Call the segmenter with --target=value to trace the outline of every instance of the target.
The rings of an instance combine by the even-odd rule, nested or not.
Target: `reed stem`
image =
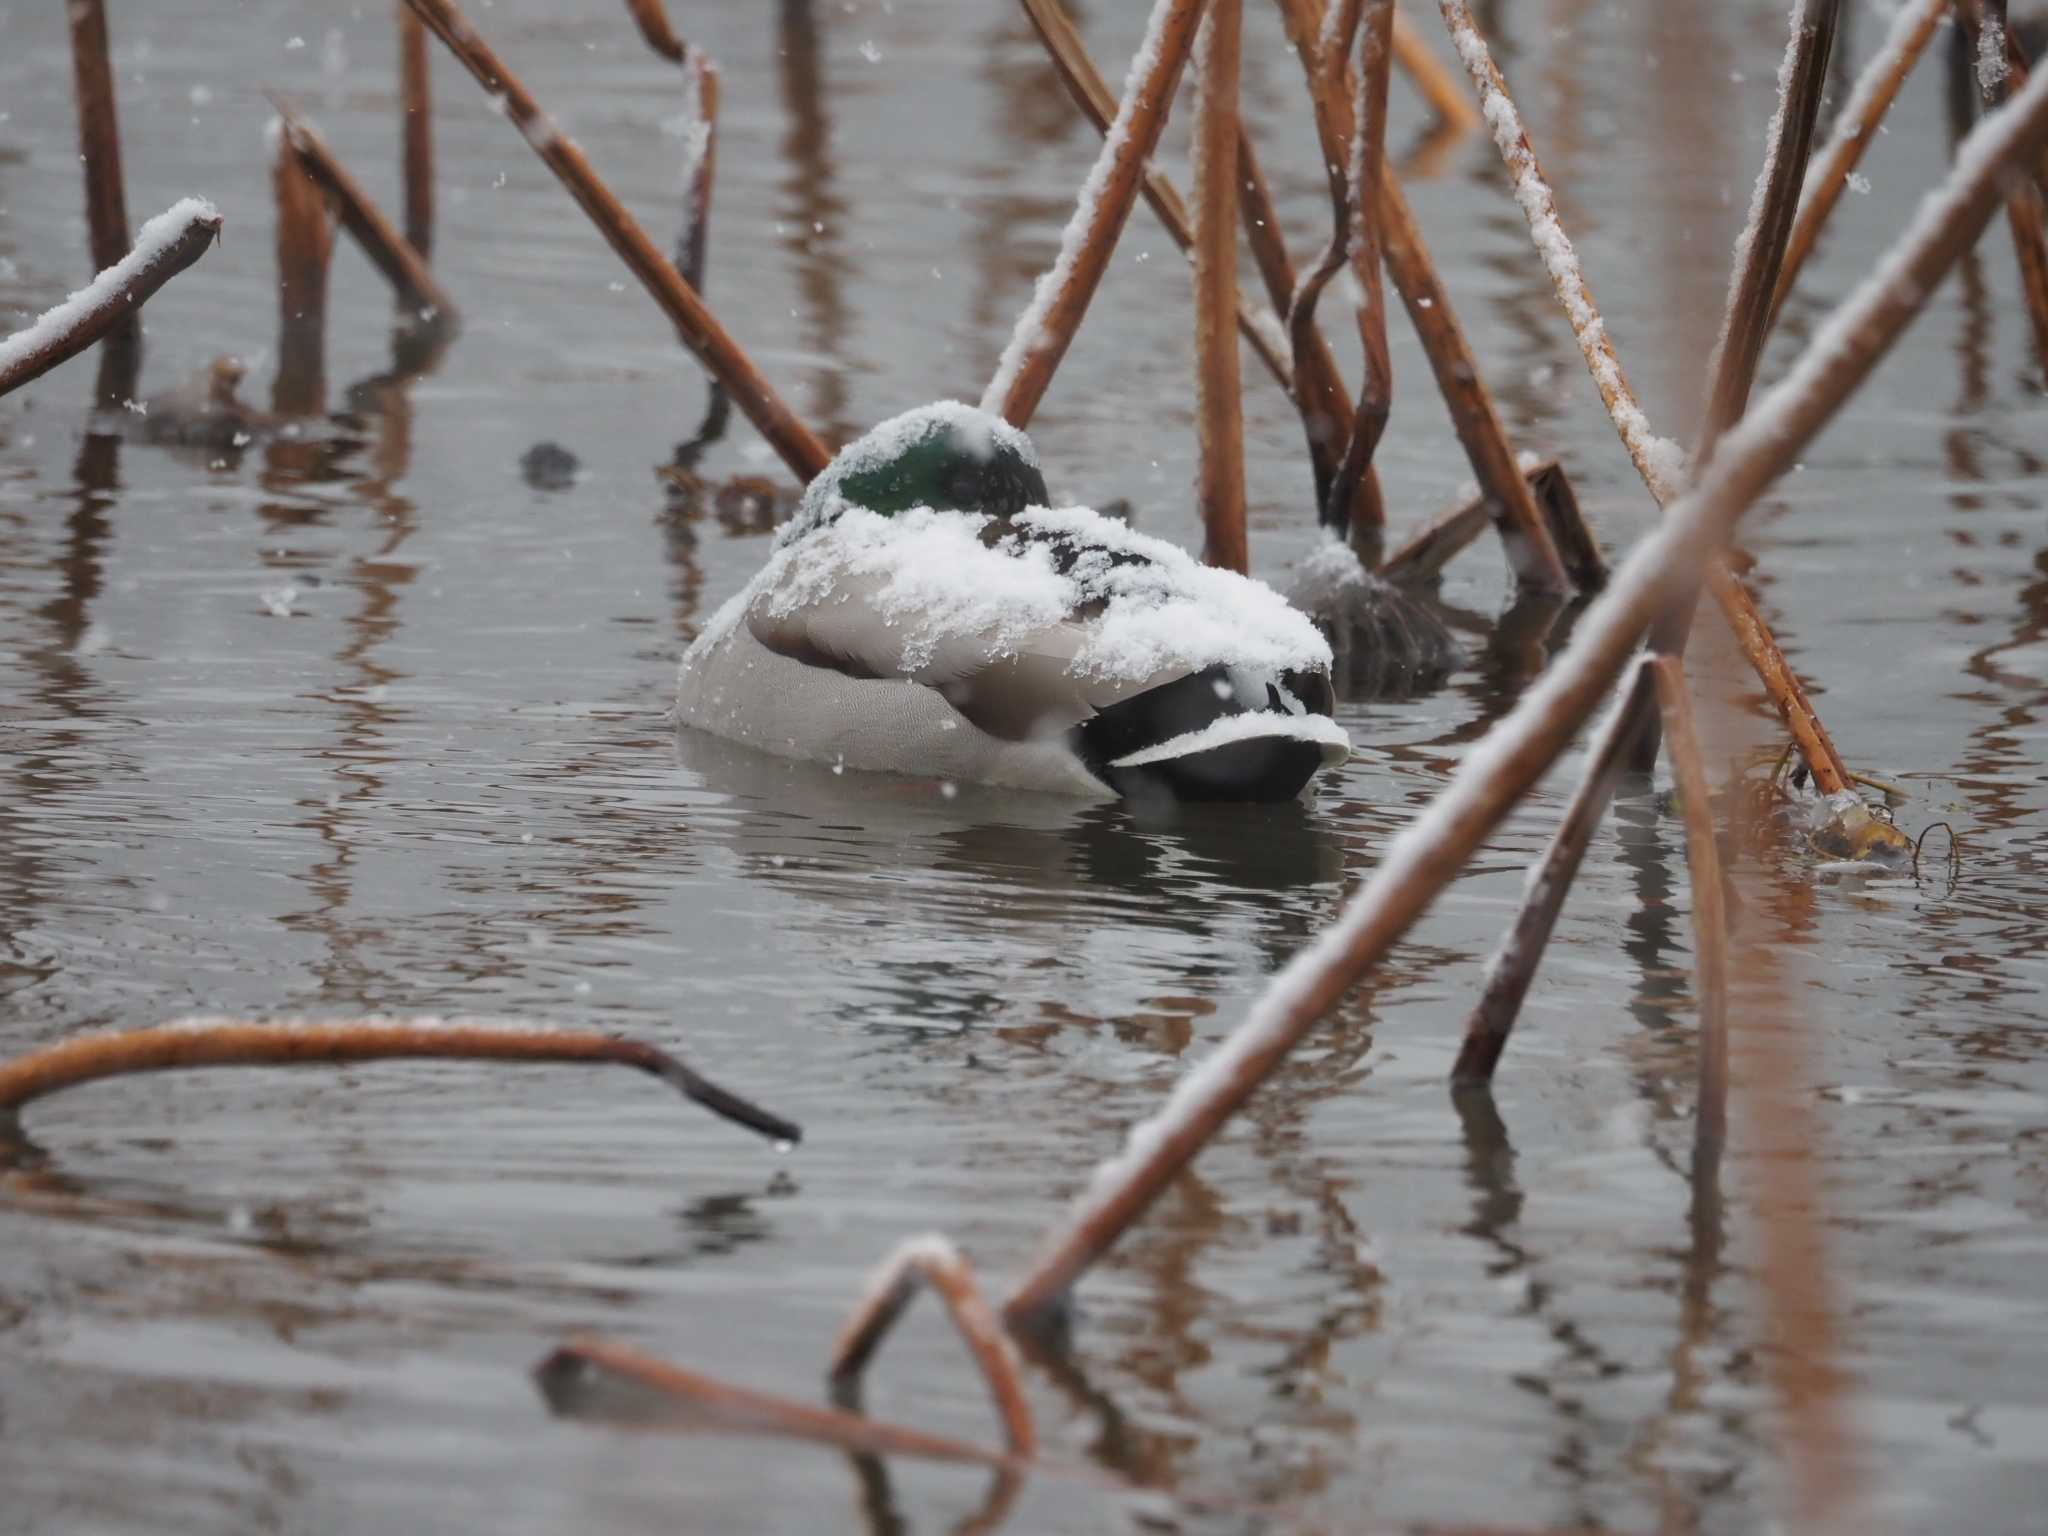
[[[1437,59],[1404,13],[1397,10],[1393,13],[1390,43],[1395,59],[1443,126],[1461,134],[1481,126],[1481,116],[1457,84],[1453,75]]]
[[[397,7],[402,138],[405,240],[424,263],[431,253],[434,220],[433,149],[429,62],[426,31],[417,15],[400,0]]]
[[[2048,169],[2037,168],[2034,175],[2015,178],[2007,190],[2007,213],[2023,298],[2030,319],[2038,360],[2048,370],[2048,201]],[[2002,105],[2015,89],[2023,87],[2030,67],[2008,23],[2006,0],[1959,0],[1958,9],[1967,34],[1985,109],[1990,110]]]
[[[333,243],[325,195],[301,156],[291,147],[281,120],[275,124],[272,175],[277,212],[276,243],[279,289],[280,323],[277,373],[273,382],[272,409],[282,416],[318,415],[325,407],[324,350],[327,280]]]
[[[1204,528],[1203,562],[1243,574],[1249,572],[1241,385],[1234,319],[1237,311],[1238,142],[1238,79],[1240,58],[1241,0],[1209,0],[1196,47],[1198,83],[1195,126],[1195,232],[1194,293],[1199,453],[1197,498]]]

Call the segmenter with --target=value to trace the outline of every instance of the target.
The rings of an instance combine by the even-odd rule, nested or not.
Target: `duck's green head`
[[[917,508],[1008,516],[1048,503],[1048,493],[1035,450],[1026,436],[997,417],[951,402],[919,408],[884,423],[846,447],[811,489],[819,496],[888,516]]]

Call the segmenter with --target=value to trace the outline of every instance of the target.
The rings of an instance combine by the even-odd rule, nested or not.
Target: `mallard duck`
[[[1346,759],[1350,740],[1332,717],[1331,650],[1310,621],[1259,581],[1201,565],[1178,548],[1081,507],[1052,508],[1033,444],[1002,420],[962,404],[943,403],[904,413],[850,444],[810,486],[758,575],[714,615],[681,660],[677,721],[767,752],[844,767],[1099,797],[1167,792],[1185,800],[1280,800],[1299,794],[1318,770]]]

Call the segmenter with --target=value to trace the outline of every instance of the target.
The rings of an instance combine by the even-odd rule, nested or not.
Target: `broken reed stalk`
[[[1394,58],[1443,125],[1462,133],[1480,125],[1480,116],[1453,78],[1432,53],[1404,14],[1396,10],[1393,14],[1390,40]]]
[[[2037,353],[2044,368],[2048,368],[2048,234],[2047,175],[2017,176],[2007,190],[2007,213],[2024,301],[2031,320]],[[2027,65],[2008,26],[2005,0],[1961,0],[1958,10],[1969,37],[1984,108],[1996,109],[2027,76]]]
[[[1053,265],[1037,280],[1032,298],[1017,323],[982,398],[981,407],[1025,429],[1078,329],[1109,261],[1161,133],[1203,9],[1203,0],[1156,0],[1116,113],[1091,173],[1084,182]]]
[[[670,24],[661,0],[626,0],[627,7],[645,40],[653,51],[675,63],[683,63],[689,51],[686,44],[676,35]]]
[[[1384,175],[1387,104],[1392,57],[1390,35],[1398,19],[1392,0],[1367,0],[1359,30],[1360,102],[1347,172],[1348,242],[1363,298],[1356,314],[1363,356],[1363,375],[1357,408],[1349,425],[1344,451],[1328,501],[1332,509],[1349,509],[1362,478],[1369,475],[1390,414],[1393,385],[1387,338],[1381,250],[1377,227],[1380,176]]]
[[[602,182],[578,147],[559,133],[525,86],[508,69],[449,0],[404,0],[489,93],[503,98],[510,119],[673,323],[685,345],[714,377],[721,381],[757,429],[800,480],[808,481],[824,468],[831,456],[822,443],[793,413],[735,341]]]
[[[1195,226],[1194,294],[1198,440],[1197,498],[1204,529],[1203,563],[1245,574],[1249,571],[1245,497],[1244,430],[1236,330],[1238,189],[1236,146],[1239,140],[1238,95],[1242,0],[1208,0],[1196,47],[1197,75],[1194,134]]]
[[[1379,169],[1378,225],[1386,264],[1417,331],[1479,485],[1494,503],[1492,516],[1518,584],[1534,591],[1564,592],[1569,587],[1565,570],[1535,505],[1477,365],[1396,176],[1383,164]],[[1343,166],[1355,126],[1347,80],[1335,91],[1327,91],[1316,51],[1323,21],[1322,0],[1282,0],[1283,19],[1318,108],[1315,114],[1326,164]]]
[[[661,1422],[641,1404],[608,1403],[605,1389],[623,1385],[672,1406],[674,1427],[782,1436],[869,1455],[899,1455],[944,1462],[967,1463],[1013,1472],[1031,1465],[1019,1457],[946,1436],[934,1435],[841,1409],[818,1406],[733,1385],[606,1340],[569,1340],[534,1367],[535,1381],[552,1408],[566,1416],[607,1419],[658,1428]]]
[[[1795,367],[1728,433],[1697,483],[1636,548],[1580,620],[1570,645],[1460,765],[1430,808],[1390,843],[1374,873],[1329,929],[1285,966],[1226,1040],[1179,1084],[1158,1116],[1133,1128],[1125,1151],[1103,1165],[1004,1307],[1013,1328],[1040,1324],[1058,1308],[1079,1276],[1127,1229],[1356,980],[1388,951],[1557,756],[1617,678],[1652,619],[1693,582],[1709,552],[1724,542],[1741,514],[1792,461],[1876,364],[1953,263],[1983,233],[2008,168],[2048,143],[2048,76],[2044,76],[1967,139],[1954,171],[1871,276],[1822,325]]]
[[[1412,534],[1385,561],[1377,573],[1387,580],[1403,586],[1423,586],[1436,582],[1449,562],[1483,535],[1492,524],[1493,499],[1479,491],[1441,513]],[[1559,460],[1551,459],[1525,467],[1523,474],[1540,509],[1546,502],[1545,482],[1552,477],[1561,482],[1564,476]]]
[[[693,133],[702,133],[686,143],[687,165],[683,223],[679,234],[675,262],[685,282],[701,294],[704,290],[708,243],[708,229],[716,164],[717,121],[720,98],[720,76],[715,66],[701,50],[690,50],[683,64]]]
[[[400,305],[418,320],[454,319],[454,305],[432,276],[422,255],[377,207],[317,133],[281,96],[271,95],[286,148],[297,157],[303,170],[323,190],[340,223],[391,285]]]
[[[488,1060],[512,1062],[626,1066],[651,1074],[713,1113],[779,1142],[799,1142],[802,1128],[700,1076],[672,1054],[641,1041],[589,1031],[555,1030],[494,1019],[369,1017],[352,1020],[275,1019],[262,1021],[199,1015],[139,1029],[91,1031],[0,1062],[0,1114],[12,1113],[50,1093],[115,1076],[202,1067],[324,1065],[395,1059]]]
[[[102,0],[70,0],[65,7],[70,24],[76,100],[79,119],[81,158],[84,166],[89,253],[96,272],[117,264],[129,250],[116,96],[109,55],[109,37]]]
[[[1596,738],[1587,765],[1563,817],[1532,871],[1516,918],[1490,962],[1451,1075],[1454,1084],[1490,1083],[1586,850],[1624,773],[1641,709],[1655,706],[1656,688],[1648,658],[1643,658],[1629,675]]]
[[[210,203],[188,197],[143,225],[134,248],[98,274],[94,281],[45,313],[29,327],[0,340],[0,397],[20,388],[121,327],[169,279],[193,264],[219,237],[224,221]]]
[[[298,416],[318,414],[325,406],[324,339],[327,281],[332,248],[332,233],[324,191],[286,136],[281,118],[273,122],[272,175],[277,212],[276,241],[280,322],[277,372],[273,384],[272,409],[279,414]]]
[[[1106,134],[1116,116],[1117,101],[1058,0],[1020,0],[1070,96],[1099,133]],[[1240,292],[1237,313],[1238,329],[1282,388],[1292,393],[1291,366],[1277,313],[1259,309]],[[1194,240],[1191,215],[1185,202],[1167,173],[1148,163],[1141,186],[1145,199],[1182,253],[1192,255]],[[1243,217],[1249,231],[1259,214],[1249,184],[1243,190]],[[1240,155],[1249,154],[1249,147],[1240,140]],[[1291,267],[1286,291],[1292,290]],[[1270,198],[1264,208],[1271,215]]]
[[[1725,898],[1708,781],[1684,671],[1677,657],[1648,657],[1646,667],[1653,674],[1665,742],[1685,823],[1699,994],[1698,1095],[1695,1129],[1696,1163],[1717,1156],[1726,1136],[1728,1052],[1727,1022],[1728,944]]]
[[[1878,132],[1884,117],[1951,6],[1949,0],[1908,0],[1893,20],[1892,28],[1857,80],[1832,137],[1806,176],[1771,306],[1771,319],[1774,323],[1862,155]]]
[[[1655,434],[1629,383],[1571,241],[1558,216],[1555,198],[1503,78],[1463,0],[1438,0],[1452,41],[1474,84],[1536,245],[1598,390],[1626,450],[1660,507],[1668,506],[1685,481],[1685,456],[1675,443]],[[1846,767],[1752,598],[1717,554],[1708,566],[1707,585],[1802,753],[1822,793],[1833,793],[1846,783]],[[1643,742],[1643,751],[1654,751],[1654,734]]]
[[[423,262],[431,253],[434,214],[432,129],[427,35],[419,17],[402,2],[397,0],[405,236],[406,242]]]
[[[883,1261],[836,1339],[827,1373],[840,1406],[857,1409],[860,1379],[879,1346],[923,1288],[936,1292],[980,1370],[1005,1431],[1010,1454],[1026,1460],[1036,1454],[1038,1436],[1023,1389],[1016,1350],[987,1302],[965,1257],[945,1236],[929,1235],[905,1240]],[[1219,11],[1228,0],[1216,0]]]

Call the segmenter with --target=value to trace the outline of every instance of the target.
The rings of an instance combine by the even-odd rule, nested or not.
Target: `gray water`
[[[942,1230],[1002,1286],[1097,1161],[1228,1028],[1542,661],[1486,639],[1506,583],[1490,545],[1452,567],[1443,595],[1473,616],[1474,665],[1427,698],[1341,707],[1360,751],[1311,804],[1141,824],[1123,810],[827,772],[676,738],[662,719],[686,636],[765,556],[758,520],[672,517],[654,472],[699,418],[705,387],[654,311],[529,150],[437,49],[438,273],[463,311],[459,336],[427,375],[362,392],[342,441],[218,455],[87,435],[92,365],[77,362],[0,405],[0,1047],[191,1012],[479,1011],[639,1032],[807,1126],[787,1156],[625,1074],[428,1066],[179,1075],[79,1089],[28,1116],[48,1163],[0,1176],[0,1531],[943,1531],[981,1506],[982,1475],[903,1462],[862,1478],[837,1453],[777,1442],[631,1434],[551,1419],[524,1372],[565,1335],[596,1330],[743,1383],[817,1400],[824,1350],[869,1267],[901,1236]],[[1051,1456],[1156,1489],[1140,1501],[1064,1475],[1028,1481],[1007,1530],[1340,1529],[1418,1521],[1744,1532],[1785,1507],[1750,1199],[1762,1176],[1738,1126],[1721,1237],[1688,1225],[1694,1018],[1683,837],[1639,808],[1597,836],[1486,1112],[1454,1108],[1443,1084],[1481,970],[1575,775],[1576,753],[1086,1285],[1071,1356],[1028,1377]],[[2043,707],[2048,701],[2047,413],[2002,223],[1747,528],[1761,597],[1849,759],[1904,784],[1901,824],[1958,829],[1962,878],[1841,875],[1794,848],[1744,868],[1742,937],[1775,955],[1798,1005],[1863,1497],[1898,1529],[2036,1530],[2048,1488],[2048,1086]],[[1095,149],[1008,5],[676,6],[725,74],[708,296],[802,416],[833,440],[934,395],[977,395]],[[1623,354],[1661,429],[1685,437],[1783,41],[1784,0],[1691,5],[1481,5]],[[146,393],[236,351],[265,402],[277,329],[261,87],[285,90],[387,207],[398,203],[390,7],[159,0],[112,7],[132,220],[199,191],[225,213],[226,240],[149,306]],[[1413,93],[1396,86],[1393,130],[1414,199],[1517,444],[1562,455],[1611,554],[1646,528],[1651,506],[1606,425],[1486,141],[1431,146]],[[1190,314],[1179,257],[1142,208],[1034,428],[1057,497],[1131,500],[1139,527],[1193,545]],[[677,79],[605,0],[473,2],[472,15],[660,241],[677,220]],[[63,8],[0,0],[0,327],[59,299],[86,271]],[[1907,217],[1949,152],[1940,56],[1913,78],[1779,329],[1770,375]],[[1269,14],[1250,6],[1245,95],[1297,254],[1327,234],[1307,110]],[[970,1365],[936,1309],[917,1309],[876,1367],[871,1411],[992,1443],[997,1433]],[[1394,321],[1395,418],[1379,458],[1397,528],[1440,508],[1467,476],[1405,321]],[[1313,544],[1299,427],[1247,364],[1254,566],[1280,580]],[[391,369],[388,295],[347,248],[334,260],[329,401]],[[1083,19],[1106,72],[1119,79],[1144,8],[1093,3]],[[707,475],[779,473],[743,423],[705,456]],[[546,439],[581,458],[571,489],[531,488],[517,462]],[[1704,621],[1694,671],[1709,697],[1740,676]],[[1876,45],[1883,9],[1850,0],[1848,64]]]

